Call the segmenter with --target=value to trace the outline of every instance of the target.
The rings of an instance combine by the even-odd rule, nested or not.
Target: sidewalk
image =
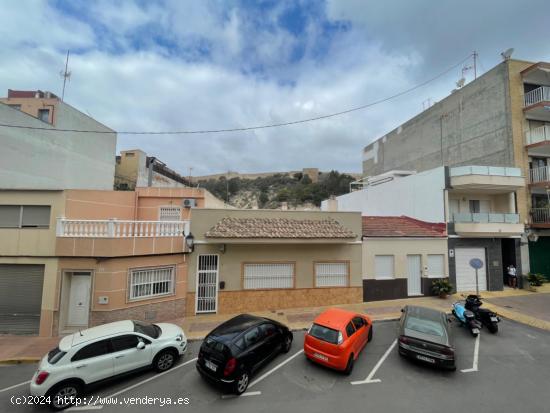
[[[550,330],[550,284],[546,284],[535,293],[530,291],[506,289],[498,292],[492,291],[483,292],[482,296],[486,307],[491,309],[506,318],[538,328]],[[375,321],[390,320],[399,318],[401,308],[408,304],[424,306],[444,311],[449,312],[453,301],[463,300],[462,293],[450,296],[445,299],[441,299],[437,297],[421,297],[333,306],[367,314]],[[24,362],[35,362],[58,344],[59,337],[49,338],[5,335],[0,337],[0,364]],[[329,307],[305,307],[273,311],[253,312],[252,314],[277,320],[295,330],[305,329],[309,327],[316,316]],[[170,320],[171,322],[182,326],[189,340],[199,340],[217,326],[237,314],[208,314]]]

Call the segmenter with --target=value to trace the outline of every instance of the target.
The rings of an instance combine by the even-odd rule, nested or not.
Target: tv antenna
[[[66,84],[67,79],[68,80],[70,81],[71,73],[68,69],[69,54],[69,50],[67,50],[66,61],[65,67],[64,71],[60,71],[60,76],[63,77],[63,84],[61,101],[65,100],[64,99],[64,96]]]

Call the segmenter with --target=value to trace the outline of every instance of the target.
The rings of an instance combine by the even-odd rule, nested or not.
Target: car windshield
[[[445,335],[444,329],[442,325],[436,321],[419,318],[412,316],[408,316],[406,323],[405,328],[418,332],[435,336],[442,337]]]
[[[339,332],[336,330],[316,324],[313,324],[309,332],[310,335],[320,340],[333,344],[338,344],[338,338]]]
[[[47,359],[50,364],[55,364],[67,353],[60,350],[58,346],[48,353],[48,355]]]
[[[137,332],[148,336],[155,339],[159,337],[162,331],[157,325],[153,324],[144,323],[137,321],[133,321],[134,327],[134,332]]]

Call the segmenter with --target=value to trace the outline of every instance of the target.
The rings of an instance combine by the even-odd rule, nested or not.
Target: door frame
[[[218,313],[219,289],[220,263],[220,254],[197,254],[196,273],[196,278],[195,282],[196,286],[195,291],[195,314]],[[217,256],[217,263],[215,291],[215,303],[213,311],[205,312],[198,312],[199,285],[199,270],[200,256]]]
[[[89,326],[91,308],[92,310],[93,293],[95,286],[95,279],[94,275],[95,271],[91,269],[62,269],[62,287],[59,292],[60,313],[58,329],[59,333],[68,327],[73,327],[68,324],[68,315],[70,300],[70,292],[73,274],[71,273],[78,272],[88,272],[90,277],[90,297],[88,305],[88,321],[86,326]],[[61,323],[61,317],[63,317],[63,323]]]
[[[424,295],[422,293],[422,254],[407,254],[407,296],[411,297]],[[411,294],[410,290],[409,289],[409,282],[410,276],[409,269],[409,257],[419,257],[419,265],[418,269],[419,279],[419,289],[418,293]]]

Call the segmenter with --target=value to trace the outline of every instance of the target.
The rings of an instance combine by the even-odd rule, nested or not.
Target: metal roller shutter
[[[44,272],[44,265],[30,265],[0,264],[0,333],[7,334],[38,334],[39,330]]]
[[[455,255],[456,277],[456,286],[457,292],[468,291],[476,291],[475,270],[469,264],[470,260],[474,258],[479,258],[485,263],[484,267],[478,270],[479,288],[480,291],[486,291],[487,287],[486,267],[485,250],[484,248],[455,248]]]

